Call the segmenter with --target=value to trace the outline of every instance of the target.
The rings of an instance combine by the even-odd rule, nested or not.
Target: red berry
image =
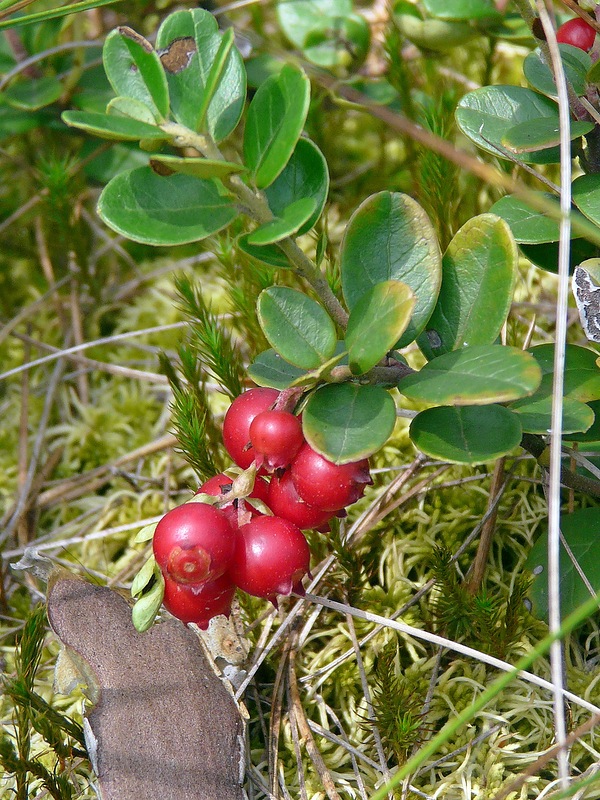
[[[596,31],[581,18],[577,17],[566,22],[559,27],[557,31],[556,36],[558,42],[571,45],[588,52],[592,47],[594,43],[596,35]]]
[[[255,451],[264,456],[264,462],[267,469],[272,470],[288,466],[301,447],[304,442],[301,421],[289,411],[268,410],[260,413],[251,422],[249,430],[250,440]]]
[[[222,575],[228,567],[234,551],[234,534],[225,514],[212,506],[203,503],[191,502],[175,508],[168,512],[158,523],[153,540],[153,550],[157,563],[164,575],[179,583],[198,584],[214,580]]]
[[[212,477],[201,486],[195,494],[203,493],[222,498],[227,497],[228,491],[233,483],[233,479],[224,473],[221,473]],[[254,488],[248,497],[258,499],[267,504],[269,495],[269,483],[261,477],[255,478]],[[239,500],[235,500],[220,507],[233,529],[237,528],[239,524],[239,516],[238,512],[239,504]],[[247,512],[253,517],[261,513],[249,503],[245,503],[243,510]]]
[[[305,444],[291,464],[291,474],[296,490],[304,502],[326,511],[337,511],[353,503],[361,497],[367,484],[372,483],[369,470],[369,463],[367,459],[341,465],[337,465],[329,461]]]
[[[254,418],[260,413],[270,408],[278,398],[280,393],[276,389],[266,388],[254,388],[238,396],[232,403],[225,416],[223,424],[223,440],[226,448],[233,461],[243,469],[247,469],[253,462],[256,454],[250,443],[249,428]]]
[[[176,582],[165,575],[165,587],[163,605],[174,616],[186,623],[192,622],[206,629],[211,618],[221,614],[228,616],[231,610],[231,605],[236,588],[227,574],[215,580],[198,586],[185,585]]]
[[[310,554],[308,543],[299,528],[287,520],[273,516],[260,516],[238,529],[234,555],[229,574],[233,582],[244,591],[254,596],[272,599],[278,594],[288,595],[293,591],[302,592],[301,579],[309,572]]]
[[[286,470],[281,477],[273,476],[270,483],[268,505],[275,515],[286,519],[302,529],[321,528],[333,516],[333,512],[326,511],[309,505],[300,498],[293,483],[290,471]]]

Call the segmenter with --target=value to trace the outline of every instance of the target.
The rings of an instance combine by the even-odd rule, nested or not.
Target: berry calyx
[[[218,506],[225,515],[234,531],[240,524],[240,517],[243,520],[241,524],[245,524],[254,516],[260,515],[260,511],[253,507],[251,503],[246,503],[241,499],[234,499],[230,502]],[[201,485],[196,494],[208,494],[223,499],[227,498],[234,480],[223,472],[214,476]],[[258,499],[268,505],[269,489],[269,483],[261,477],[257,477],[254,482],[254,486],[249,496],[251,498]]]
[[[559,27],[556,33],[557,42],[571,45],[587,52],[593,47],[596,35],[596,31],[582,19],[577,17],[566,22]]]
[[[303,501],[322,510],[335,512],[353,503],[363,495],[366,485],[372,483],[367,459],[340,465],[336,465],[316,452],[306,443],[291,463],[291,475],[296,490]]]
[[[280,393],[275,389],[259,387],[250,390],[238,396],[232,403],[225,416],[223,424],[223,441],[226,448],[233,461],[243,469],[247,469],[254,461],[256,453],[250,443],[249,429],[252,422],[258,414],[271,408],[278,398]]]
[[[279,594],[288,595],[293,591],[303,593],[302,578],[309,572],[310,552],[307,541],[299,528],[287,520],[274,516],[260,516],[238,529],[235,550],[228,577],[241,589],[251,595],[272,600]]]
[[[301,421],[289,411],[268,410],[260,413],[252,420],[249,430],[250,441],[255,451],[264,457],[264,466],[271,471],[288,466],[300,449],[304,442]]]
[[[224,513],[220,510],[204,503],[191,502],[175,508],[168,512],[158,523],[153,539],[153,549],[156,562],[164,575],[179,583],[186,584],[199,584],[214,580],[222,575],[228,567],[234,552],[234,537],[233,530]]]
[[[177,582],[166,576],[165,581],[163,604],[171,614],[185,623],[194,623],[203,629],[207,628],[211,618],[222,614],[229,617],[232,602],[236,588],[227,574],[215,580],[198,586],[185,585]]]

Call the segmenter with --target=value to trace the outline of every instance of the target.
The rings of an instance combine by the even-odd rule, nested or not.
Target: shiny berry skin
[[[250,440],[255,451],[264,457],[264,466],[271,471],[288,466],[303,444],[304,440],[301,423],[298,418],[288,411],[268,410],[260,413],[255,417],[250,425],[249,432]]]
[[[214,476],[204,483],[195,494],[205,493],[217,497],[227,497],[228,489],[233,483],[233,479],[224,473],[221,473]],[[255,480],[253,490],[248,497],[258,499],[268,505],[269,489],[269,482],[258,476]],[[220,507],[220,510],[224,513],[233,529],[238,527],[240,515],[238,514],[239,500],[235,500]],[[261,512],[256,509],[249,503],[244,503],[244,510],[251,516],[259,515]]]
[[[286,470],[281,477],[274,475],[271,480],[269,491],[269,498],[267,504],[274,514],[291,522],[301,529],[322,528],[332,517],[334,512],[325,511],[309,505],[300,498],[293,483],[290,470]]]
[[[294,485],[300,497],[307,503],[325,511],[337,511],[353,503],[362,496],[366,485],[372,483],[369,470],[369,463],[367,459],[341,465],[337,465],[329,461],[305,444],[291,464],[291,474]]]
[[[171,614],[185,623],[194,623],[203,629],[207,629],[210,618],[222,614],[229,617],[232,602],[236,588],[227,574],[215,580],[198,586],[185,585],[174,581],[167,576],[165,580],[165,588],[163,600],[163,605]]]
[[[287,520],[274,516],[262,516],[254,519],[239,529],[236,535],[236,544],[233,560],[228,574],[232,581],[241,589],[251,595],[273,600],[277,594],[289,595],[293,590],[303,594],[302,579],[309,571],[310,553],[308,543],[299,528]]]
[[[252,422],[258,414],[271,408],[281,393],[274,389],[260,387],[251,389],[234,399],[224,418],[222,435],[225,446],[233,461],[243,469],[247,469],[253,462],[256,454],[252,447],[246,448],[250,443],[249,429]]]
[[[214,580],[222,575],[227,569],[234,552],[234,534],[231,526],[223,512],[207,504],[196,502],[190,502],[171,510],[159,521],[153,537],[153,550],[156,561],[163,574],[179,583],[188,584],[198,584]]]
[[[557,42],[571,45],[587,52],[591,49],[594,43],[596,35],[596,31],[582,19],[578,17],[566,22],[559,27],[556,34]]]

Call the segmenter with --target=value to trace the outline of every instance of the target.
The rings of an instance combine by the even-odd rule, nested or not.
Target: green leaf
[[[156,521],[155,523],[151,523],[145,526],[138,532],[134,538],[133,543],[144,543],[152,539],[158,523]]]
[[[110,100],[106,108],[106,113],[110,115],[124,117],[136,120],[157,128],[155,116],[150,107],[141,101],[127,97],[120,96]]]
[[[586,74],[591,64],[591,59],[588,53],[581,49],[570,45],[562,43],[558,45],[561,53],[561,58],[567,79],[571,84],[577,96],[584,94],[586,90]],[[557,92],[552,70],[543,62],[540,49],[536,50],[528,54],[523,63],[523,73],[532,88],[552,98],[557,98]]]
[[[415,308],[409,325],[397,346],[402,347],[414,340],[423,329],[435,305],[441,281],[441,255],[435,232],[427,215],[420,205],[407,195],[384,191],[368,197],[353,214],[345,232],[340,253],[343,292],[348,306],[351,310],[366,292],[379,283],[389,280],[401,281],[411,288],[416,298]]]
[[[394,346],[408,326],[415,303],[415,296],[411,289],[404,283],[392,280],[379,283],[366,292],[354,306],[350,314],[347,326],[345,341],[349,352],[349,363],[351,371],[357,375],[365,373],[379,362]]]
[[[194,9],[190,11],[179,11],[169,15],[159,29],[156,44],[167,78],[171,100],[171,109],[177,122],[195,131],[207,132],[218,142],[228,136],[238,124],[244,105],[246,93],[246,73],[240,53],[233,44],[229,33],[224,41],[218,30],[218,25],[213,15],[203,9]]]
[[[598,373],[598,369],[596,362],[598,355],[595,351],[585,347],[578,346],[568,343],[565,347],[565,370],[590,370]],[[544,375],[554,373],[555,344],[549,343],[536,346],[529,348],[528,352],[532,354],[538,363]]]
[[[183,158],[170,155],[154,155],[150,160],[151,166],[161,168],[167,172],[174,172],[204,179],[219,178],[244,171],[246,169],[240,164],[222,160],[212,160],[201,158],[193,158],[189,157]]]
[[[112,229],[132,240],[154,245],[174,245],[197,241],[217,232],[230,223],[238,214],[236,207],[215,182],[177,174],[167,177],[159,177],[148,167],[141,167],[120,174],[113,178],[102,192],[98,202],[98,214]]]
[[[385,443],[393,431],[396,418],[394,400],[383,387],[343,383],[325,385],[312,394],[303,412],[302,418],[304,434],[310,446],[326,458],[337,464],[342,464],[366,458],[379,450]]]
[[[570,345],[566,345],[566,351],[563,396],[584,403],[600,398],[600,370],[596,363],[597,354],[586,348]],[[554,348],[553,344],[532,347],[529,351],[535,358],[543,372],[542,382],[535,396],[543,397],[552,393]]]
[[[308,197],[297,199],[283,210],[281,216],[261,226],[248,235],[247,242],[252,245],[261,246],[275,243],[295,233],[313,216],[316,206],[315,199]]]
[[[563,619],[582,603],[589,599],[590,592],[579,572],[584,574],[594,593],[600,589],[600,561],[597,554],[598,531],[600,527],[600,508],[588,508],[578,510],[571,514],[562,514],[560,523],[562,538],[559,560],[560,578],[561,619]],[[548,548],[547,533],[543,533],[532,547],[524,568],[533,571],[534,577],[530,594],[535,615],[547,621],[548,617]],[[573,555],[574,563],[568,551]]]
[[[457,124],[465,135],[483,150],[501,158],[506,158],[502,148],[502,139],[506,131],[518,124],[545,117],[554,120],[558,126],[558,112],[556,104],[544,96],[525,87],[509,86],[489,86],[467,93],[459,102],[456,113]],[[527,163],[558,163],[560,159],[559,148],[535,153],[529,153],[514,157]]]
[[[275,217],[281,217],[286,208],[299,199],[308,197],[315,200],[315,209],[312,215],[298,230],[296,234],[301,235],[312,228],[322,213],[327,198],[329,187],[329,177],[327,163],[323,155],[316,145],[309,139],[302,137],[298,141],[290,159],[283,170],[271,185],[264,190],[270,208]]]
[[[281,249],[275,245],[257,246],[253,245],[248,242],[249,234],[238,237],[237,241],[237,245],[245,254],[258,261],[277,268],[291,268],[291,264]]]
[[[286,64],[279,73],[268,78],[258,89],[248,109],[243,143],[245,163],[252,172],[256,187],[263,189],[271,184],[282,171],[288,162],[300,137],[307,115],[310,97],[310,84],[305,74],[299,68]]]
[[[522,431],[518,415],[499,405],[453,407],[447,406],[432,408],[419,413],[412,421],[410,427],[410,436],[417,448],[427,455],[437,459],[462,464],[474,465],[493,460],[509,453],[518,445],[521,439]]]
[[[509,150],[518,155],[525,153],[531,153],[550,148],[554,148],[560,144],[560,127],[557,119],[542,117],[523,122],[509,128],[502,137],[502,145]],[[594,122],[578,121],[571,121],[569,129],[571,141],[577,139],[593,130]]]
[[[494,21],[500,21],[503,17],[497,10],[492,0],[424,0],[424,6],[428,14],[439,19],[458,21],[480,21],[490,23]]]
[[[559,241],[559,222],[531,208],[525,201],[514,195],[507,195],[499,200],[490,208],[490,212],[504,219],[510,227],[514,237],[518,243],[537,244]],[[561,210],[558,199],[549,193],[537,193],[548,201],[556,204],[557,213]]]
[[[106,74],[116,94],[140,101],[155,111],[159,120],[167,118],[169,111],[169,97],[166,77],[158,55],[145,39],[127,27],[120,27],[110,33],[106,39],[103,50],[103,61]]]
[[[492,402],[505,402],[530,395],[538,388],[542,377],[541,370],[535,359],[528,353],[516,348],[498,345],[469,346],[438,357],[429,362],[418,372],[403,378],[398,385],[399,391],[411,400],[441,405],[486,405]]]
[[[581,432],[570,433],[566,431],[564,438],[566,441],[581,442],[600,442],[600,400],[591,402],[585,406],[591,409],[594,415],[594,420],[591,426]],[[572,403],[577,401],[568,401]]]
[[[262,291],[258,298],[257,311],[260,324],[267,339],[274,349],[288,362],[303,369],[315,369],[334,355],[337,341],[334,323],[324,308],[318,303],[303,293],[296,290],[280,286],[273,286]]]
[[[394,13],[394,20],[400,32],[411,42],[427,51],[445,51],[463,44],[476,37],[479,33],[476,28],[468,22],[458,21],[450,21],[433,18],[423,19],[410,13]],[[402,4],[403,12],[412,3]]]
[[[547,435],[550,431],[552,422],[551,418],[552,412],[552,392],[546,390],[544,394],[536,392],[533,396],[519,400],[510,404],[509,408],[519,414],[524,432]],[[587,405],[571,398],[565,397],[563,403],[562,429],[564,434],[569,434],[587,431],[594,422],[594,411]]]
[[[573,181],[572,188],[572,198],[574,203],[585,216],[597,225],[600,225],[600,175],[594,174],[580,176]]]
[[[141,633],[147,630],[151,627],[160,608],[164,594],[164,579],[157,565],[154,572],[155,582],[148,591],[141,595],[132,608],[132,622],[137,631]]]
[[[303,50],[308,35],[315,30],[325,30],[330,24],[332,19],[346,17],[352,13],[352,0],[280,0],[277,4],[277,14],[279,22],[283,31],[292,44]]]
[[[310,62],[324,68],[342,67],[354,71],[363,63],[369,50],[371,35],[370,27],[366,20],[358,14],[330,18],[325,27],[315,28],[310,31],[305,40],[303,48],[303,55]]]
[[[307,374],[305,370],[302,370],[290,364],[286,361],[273,349],[269,349],[258,356],[248,369],[248,373],[252,380],[259,385],[280,389],[284,389],[290,386],[293,382]]]
[[[528,245],[524,244],[520,245],[520,249],[525,257],[537,266],[549,272],[556,274],[558,271],[558,243],[551,242],[535,245]],[[569,258],[569,267],[571,274],[582,261],[597,256],[597,250],[596,246],[585,239],[572,239],[571,244]]]
[[[78,128],[102,138],[118,141],[133,141],[145,139],[165,140],[165,135],[159,128],[131,118],[94,112],[68,111],[62,113],[62,119],[67,125]]]
[[[437,304],[427,324],[425,333],[419,338],[419,345],[427,358],[466,346],[490,344],[495,341],[509,313],[518,269],[518,254],[516,245],[508,224],[497,216],[488,213],[472,218],[457,232],[443,257],[443,278]]]
[[[21,110],[34,111],[50,105],[58,100],[63,92],[63,84],[53,75],[41,78],[22,80],[12,84],[2,93],[3,98],[11,107]]]
[[[142,567],[137,573],[133,579],[130,592],[132,597],[135,598],[143,593],[143,591],[148,585],[154,576],[157,568],[157,564],[153,554],[146,561]],[[154,524],[154,529],[157,527]]]

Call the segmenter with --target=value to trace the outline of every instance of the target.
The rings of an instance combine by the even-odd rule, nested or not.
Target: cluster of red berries
[[[305,441],[299,417],[282,407],[286,402],[283,394],[271,388],[254,388],[237,397],[228,410],[223,423],[223,441],[232,460],[244,470],[253,469],[235,481],[224,473],[214,476],[200,487],[197,493],[216,497],[215,504],[193,500],[168,512],[158,523],[153,540],[154,556],[165,580],[164,605],[176,618],[206,627],[213,616],[230,613],[232,600],[237,587],[251,595],[275,601],[277,594],[288,595],[293,591],[302,592],[302,578],[309,573],[310,550],[302,529],[328,530],[328,521],[362,496],[366,485],[371,482],[368,459],[337,466],[320,455]],[[255,472],[254,485],[246,496],[241,496],[235,485],[244,484],[243,476]]]

